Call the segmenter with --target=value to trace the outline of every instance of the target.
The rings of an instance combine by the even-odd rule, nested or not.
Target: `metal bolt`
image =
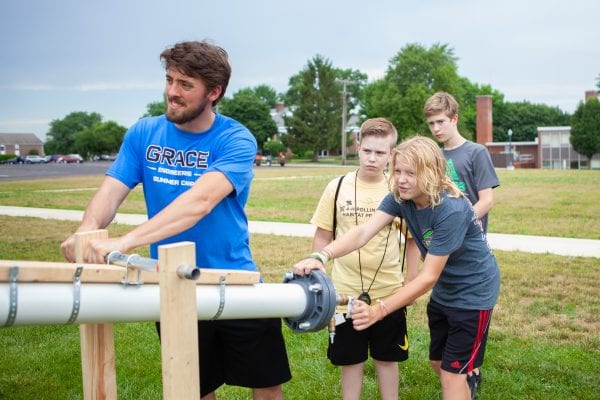
[[[317,283],[309,285],[308,289],[313,292],[315,292],[317,293],[322,291],[323,289],[321,284]]]
[[[307,321],[308,322],[303,322],[298,325],[298,328],[303,330],[307,330],[311,328],[311,323]]]

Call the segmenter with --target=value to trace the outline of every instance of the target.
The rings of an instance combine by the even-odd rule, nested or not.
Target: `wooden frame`
[[[195,244],[190,241],[159,246],[159,264],[158,273],[143,271],[138,275],[145,284],[160,284],[161,357],[163,388],[163,400],[200,399],[200,389],[196,289],[197,284],[219,285],[224,276],[228,284],[251,285],[261,282],[259,272],[218,269],[200,269],[199,279],[192,280],[181,277],[178,271],[181,266],[195,266]],[[26,261],[0,260],[0,282],[9,282],[9,267],[19,266],[19,282],[72,282],[76,268],[82,266],[81,282],[94,283],[121,283],[124,278],[134,281],[138,278],[137,270],[130,268],[126,278],[124,267],[102,264],[83,264],[85,250],[90,240],[109,238],[106,230],[76,233],[75,253],[76,263],[62,263]],[[117,400],[115,360],[114,331],[112,323],[95,323],[91,324],[80,324],[80,336],[83,390],[83,399],[88,400]]]

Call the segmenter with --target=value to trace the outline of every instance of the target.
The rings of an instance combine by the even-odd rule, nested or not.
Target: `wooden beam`
[[[114,265],[98,264],[84,264],[59,262],[22,261],[14,260],[0,260],[0,282],[9,282],[9,268],[13,266],[19,266],[19,282],[46,283],[54,282],[67,283],[72,282],[74,273],[78,265],[83,265],[83,270],[81,276],[81,283],[120,283],[124,278],[124,267]],[[221,276],[225,276],[228,285],[252,285],[260,282],[260,273],[251,271],[245,271],[221,269],[201,268],[199,279],[194,283],[198,284],[219,285]],[[159,274],[142,270],[140,278],[143,282],[149,284],[159,284]],[[133,281],[137,280],[137,270],[129,268],[128,278]]]
[[[196,286],[195,281],[179,277],[177,271],[181,265],[195,265],[195,245],[192,241],[159,246],[160,282],[160,317],[163,400],[178,400],[185,399],[200,400],[200,388],[197,313],[196,306]]]
[[[117,398],[114,339],[113,323],[105,323],[101,324],[80,324],[80,339],[82,364],[83,394],[84,400],[112,400]],[[82,265],[84,258],[84,252],[90,240],[108,238],[108,233],[105,229],[76,234],[75,252],[76,262]]]

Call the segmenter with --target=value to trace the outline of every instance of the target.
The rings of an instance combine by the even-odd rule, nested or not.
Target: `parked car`
[[[8,164],[22,164],[26,161],[25,160],[23,157],[19,156],[15,156],[15,157],[10,158],[3,161],[3,163]]]
[[[286,165],[285,164],[287,160],[285,154],[283,152],[279,152],[277,157],[277,161],[282,167]]]
[[[276,160],[273,160],[271,156],[267,155],[268,156],[264,156],[260,154],[257,154],[255,158],[255,165],[260,167],[262,163],[266,163],[269,166],[271,166],[273,162],[277,162],[281,167],[285,166],[286,160],[285,154],[281,152],[277,156]]]
[[[71,154],[69,155],[64,155],[59,157],[56,161],[58,163],[79,163],[83,162],[83,158],[78,154]]]
[[[24,160],[25,163],[30,164],[35,164],[46,163],[46,159],[45,158],[38,155],[27,155]]]
[[[47,155],[45,158],[47,163],[52,162],[57,162],[58,158],[62,157],[62,155],[54,154],[52,155]]]

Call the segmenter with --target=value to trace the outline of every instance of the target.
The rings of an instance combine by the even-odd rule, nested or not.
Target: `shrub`
[[[277,156],[279,152],[283,152],[287,151],[285,146],[281,141],[277,140],[269,140],[263,144],[263,149],[266,154],[270,154],[273,158]]]
[[[14,154],[3,154],[5,155],[0,155],[0,163],[2,163],[9,159],[16,157]]]

